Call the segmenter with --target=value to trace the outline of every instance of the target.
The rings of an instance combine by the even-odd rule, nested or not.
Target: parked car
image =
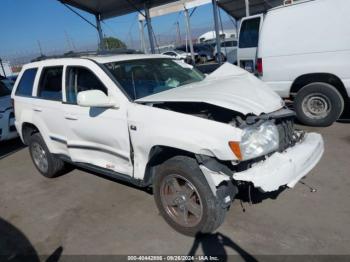
[[[294,101],[294,107],[298,118],[301,123],[312,126],[328,126],[338,119],[343,112],[350,112],[350,26],[349,28],[350,18],[344,10],[350,10],[350,0],[317,0],[313,1],[299,1],[292,4],[271,9],[267,13],[244,18],[241,23],[239,36],[238,65],[252,72],[256,69],[262,80],[266,83],[283,98],[289,98]]]
[[[164,52],[161,54],[168,56],[169,56],[176,59],[182,60],[189,64],[192,64],[192,58],[191,53],[182,51],[183,50],[173,50],[171,51]],[[196,53],[194,53],[195,60],[195,64],[199,59],[198,54]]]
[[[323,153],[323,140],[319,134],[297,131],[293,126],[294,113],[286,108],[280,97],[254,76],[233,65],[226,63],[211,74],[206,76],[184,62],[159,55],[107,55],[78,58],[51,59],[28,64],[23,67],[12,93],[15,105],[16,126],[24,143],[28,145],[34,165],[43,176],[51,178],[63,174],[67,162],[143,187],[152,186],[155,200],[160,212],[169,225],[180,232],[189,235],[212,232],[223,222],[226,213],[241,185],[248,184],[267,192],[276,190],[285,185],[292,187],[316,165]]]
[[[16,132],[13,109],[11,101],[11,91],[1,80],[0,83],[0,141],[9,140],[14,138],[18,136],[17,132]]]
[[[214,59],[213,52],[213,48],[208,44],[193,44],[194,52],[196,52],[198,54],[199,60],[198,62],[205,63]],[[176,50],[186,51],[186,46],[185,45],[181,45],[183,46],[176,47]],[[187,47],[188,50],[190,48],[188,47]]]
[[[221,49],[221,61],[227,61],[233,64],[236,64],[237,62],[237,49],[238,41],[234,38],[230,38],[222,40],[221,41],[220,45]],[[216,62],[219,62],[219,57],[217,45],[215,45],[214,51],[214,55]]]
[[[0,76],[0,81],[10,90],[12,90],[13,86],[15,82],[16,81],[11,80],[13,79],[7,78]]]

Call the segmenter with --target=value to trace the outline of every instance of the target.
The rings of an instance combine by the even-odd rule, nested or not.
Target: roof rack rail
[[[87,56],[100,56],[107,55],[128,54],[142,54],[142,52],[132,49],[121,48],[119,49],[108,50],[88,51],[76,52],[70,51],[61,55],[49,55],[51,56],[42,55],[30,61],[32,62],[43,61],[43,60],[61,58],[77,58]]]

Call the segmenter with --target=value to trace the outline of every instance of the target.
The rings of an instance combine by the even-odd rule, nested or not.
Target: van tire
[[[190,236],[194,236],[198,233],[208,233],[212,232],[220,226],[223,222],[227,212],[227,208],[222,207],[217,199],[213,194],[203,174],[200,169],[196,160],[187,156],[175,156],[164,162],[164,163],[157,167],[154,179],[153,188],[154,198],[161,215],[172,228],[181,233]],[[192,195],[193,200],[187,195],[184,199],[177,197],[173,197],[174,202],[178,199],[182,200],[185,202],[189,199],[193,205],[192,201],[199,203],[201,212],[198,212],[196,217],[193,213],[187,213],[195,222],[191,225],[183,225],[176,220],[181,220],[182,213],[180,205],[175,206],[165,204],[164,188],[175,175],[178,180],[180,186],[182,180],[183,182],[181,189],[182,194],[186,194],[186,189],[189,184],[192,189],[194,188]],[[178,214],[177,217],[173,213]]]
[[[49,178],[53,178],[61,175],[67,170],[65,162],[55,156],[55,155],[51,154],[47,146],[40,133],[34,133],[29,140],[29,149],[30,155],[35,166],[40,173],[45,177]],[[40,162],[40,160],[43,161],[44,162]]]
[[[297,94],[294,101],[294,107],[296,112],[297,118],[302,124],[311,126],[326,127],[331,125],[338,120],[344,109],[344,100],[342,96],[338,90],[333,86],[327,83],[317,82],[306,85],[302,88]]]

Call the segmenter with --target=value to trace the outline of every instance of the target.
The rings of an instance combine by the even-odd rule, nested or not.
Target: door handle
[[[38,112],[42,112],[42,109],[40,108],[33,108],[33,111]]]
[[[78,120],[78,118],[74,116],[68,115],[67,116],[66,114],[65,119],[70,120]]]

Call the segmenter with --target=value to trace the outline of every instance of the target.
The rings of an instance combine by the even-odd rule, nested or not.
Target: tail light
[[[256,66],[259,77],[260,76],[264,75],[263,74],[263,63],[262,58],[258,58],[257,61]]]

